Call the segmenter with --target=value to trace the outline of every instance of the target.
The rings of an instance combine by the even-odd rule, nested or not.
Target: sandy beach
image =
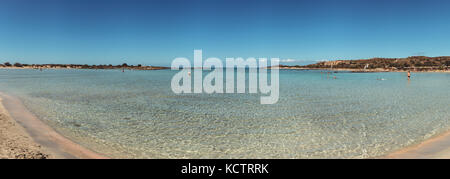
[[[444,133],[427,140],[419,144],[408,147],[397,151],[387,155],[381,158],[394,159],[450,159],[450,131]]]
[[[52,157],[42,146],[33,141],[33,140],[23,127],[13,120],[3,106],[0,103],[0,159],[44,159]],[[2,98],[0,100],[2,103]]]
[[[5,159],[44,159],[48,158],[59,159],[107,159],[107,157],[92,151],[64,137],[41,121],[24,107],[20,100],[18,99],[0,92],[0,154],[0,158]]]

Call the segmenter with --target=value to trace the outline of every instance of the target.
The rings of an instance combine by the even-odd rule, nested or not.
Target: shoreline
[[[33,141],[31,137],[25,130],[25,129],[14,120],[11,117],[6,109],[1,104],[3,100],[0,97],[0,159],[45,159],[54,157],[49,154],[47,150],[40,145]]]
[[[66,66],[26,66],[21,67],[11,66],[8,67],[4,66],[0,66],[0,69],[24,69],[39,70],[58,69],[82,69],[101,70],[161,70],[170,69],[169,67],[151,66],[124,66],[126,67],[118,66],[84,66],[78,65],[74,67]]]
[[[446,132],[436,135],[418,144],[413,145],[397,150],[379,158],[384,159],[450,159],[450,131],[446,131]]]
[[[390,72],[408,72],[408,70],[403,70],[381,69],[366,69],[344,68],[311,68],[303,67],[287,66],[283,66],[281,67],[266,67],[269,69],[273,68],[277,68],[280,70],[312,70],[335,71],[346,71],[354,73],[369,73]],[[42,69],[43,70],[58,70],[62,69],[79,70],[140,70],[145,71],[160,70],[164,70],[171,69],[168,67],[154,67],[150,68],[146,67],[128,67],[120,68],[116,67],[112,68],[74,68],[52,67],[43,67],[39,68],[25,67],[8,67],[0,66],[0,69],[11,69],[18,70],[23,69],[38,70]],[[423,71],[416,70],[412,70],[409,72],[418,73],[450,73],[450,70],[421,70]]]
[[[313,68],[297,67],[291,66],[293,67],[287,66],[282,66],[284,67],[279,67],[279,69],[286,70],[315,70],[334,71],[347,71],[357,73],[367,73],[386,72],[408,72],[408,70],[402,70],[382,69],[369,69],[363,70],[365,69],[344,68]],[[450,73],[450,70],[431,70],[417,71],[411,70],[411,72],[416,73],[428,73],[426,72],[433,73]]]
[[[50,158],[61,159],[107,159],[107,157],[90,150],[72,141],[60,134],[52,128],[36,117],[36,116],[26,109],[22,102],[18,99],[14,97],[7,95],[0,91],[0,96],[1,106],[6,114],[1,115],[8,115],[10,120],[14,122],[20,126],[26,134],[22,134],[29,136],[31,140],[23,142],[30,146],[35,145],[40,146],[47,153],[44,155],[50,156]],[[1,149],[5,146],[0,146]]]

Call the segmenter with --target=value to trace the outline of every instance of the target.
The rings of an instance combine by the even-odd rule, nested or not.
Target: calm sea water
[[[432,136],[448,130],[450,126],[450,73],[413,73],[412,79],[409,83],[405,73],[332,73],[337,79],[327,78],[326,74],[316,71],[280,70],[280,100],[275,105],[260,105],[260,94],[174,94],[170,87],[171,78],[176,72],[170,70],[146,71],[94,70],[26,70],[0,69],[0,91],[19,97],[30,111],[61,133],[74,141],[94,150],[112,157],[143,158],[357,158],[376,157],[412,144],[420,142]]]

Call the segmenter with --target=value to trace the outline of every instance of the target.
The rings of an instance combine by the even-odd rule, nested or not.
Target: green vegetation
[[[407,58],[377,58],[357,60],[347,60],[327,61],[321,62],[314,64],[303,66],[309,68],[337,68],[360,69],[383,69],[406,70],[416,70],[420,71],[425,70],[437,70],[435,69],[443,70],[447,70],[450,65],[450,57],[447,56],[439,57],[412,56]]]
[[[14,64],[15,67],[22,67],[24,66],[20,63],[15,62],[17,63]]]

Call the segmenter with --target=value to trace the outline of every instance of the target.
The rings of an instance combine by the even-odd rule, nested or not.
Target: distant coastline
[[[339,71],[362,72],[360,73],[369,72],[405,72],[409,71],[414,72],[450,72],[450,56],[433,57],[417,56],[411,56],[413,57],[401,58],[373,58],[369,59],[347,60],[323,61],[314,64],[304,65],[297,65],[293,66],[281,64],[277,66],[279,69],[296,70],[320,70]],[[115,65],[109,64],[109,65],[65,64],[26,64],[16,63],[12,64],[8,62],[4,62],[6,63],[0,64],[0,68],[13,69],[107,69],[150,70],[157,70],[170,69],[170,67],[159,66],[131,65],[124,63],[121,65]],[[274,66],[268,68],[275,68]]]
[[[0,64],[0,68],[19,69],[38,69],[36,70],[43,69],[119,69],[140,70],[156,70],[169,69],[169,67],[156,66],[152,66],[136,65],[129,65],[125,63],[121,65],[91,65],[83,64],[85,65],[77,64],[26,64],[16,63],[12,64],[8,62],[3,63],[5,64]]]
[[[362,69],[342,68],[309,68],[305,67],[287,66],[280,66],[279,69],[288,70],[317,70],[336,71],[346,71],[354,73],[366,73],[385,72],[405,72],[409,71],[414,72],[427,72],[446,73],[450,73],[450,69],[443,70],[433,69],[417,69],[405,70],[380,68],[374,69]]]
[[[363,72],[404,72],[408,71],[417,72],[450,72],[449,65],[450,67],[450,56],[435,57],[415,56],[404,58],[374,58],[370,59],[348,60],[324,61],[313,64],[301,66],[297,65],[296,66],[282,65],[279,66],[280,69],[286,69],[309,70],[325,70],[340,71]]]

